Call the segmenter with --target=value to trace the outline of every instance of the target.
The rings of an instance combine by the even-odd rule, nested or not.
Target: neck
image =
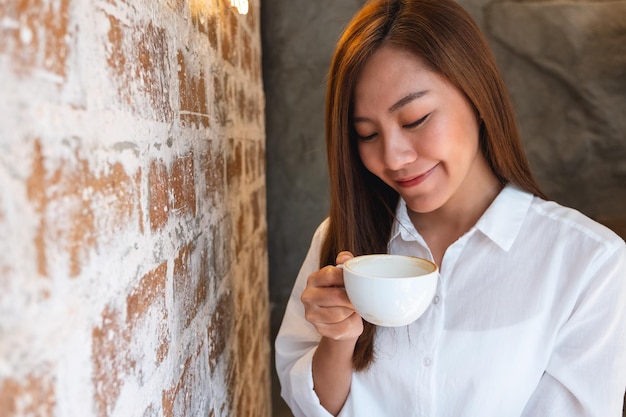
[[[430,213],[420,213],[412,212],[409,208],[409,215],[417,230],[421,232],[425,229],[445,227],[449,227],[457,229],[462,229],[463,233],[470,229],[480,218],[497,196],[502,189],[502,185],[498,181],[482,189],[480,195],[474,195],[470,198],[462,198],[456,196],[444,206]]]
[[[408,210],[409,216],[416,228],[424,238],[432,253],[436,263],[440,265],[446,248],[472,228],[491,204],[503,188],[501,184],[485,163],[475,175],[471,175],[455,194],[441,207],[431,212],[425,213],[419,213]]]

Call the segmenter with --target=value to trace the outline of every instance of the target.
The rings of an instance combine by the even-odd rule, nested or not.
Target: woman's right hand
[[[363,324],[361,316],[356,312],[345,291],[343,279],[343,269],[329,265],[311,274],[308,278],[306,287],[301,296],[301,300],[304,306],[306,319],[313,324],[321,336],[337,341],[356,341],[363,331]],[[344,251],[339,253],[336,259],[336,264],[342,264],[354,256],[350,252]]]

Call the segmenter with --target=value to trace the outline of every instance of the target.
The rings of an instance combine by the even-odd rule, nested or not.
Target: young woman
[[[576,211],[548,201],[532,178],[503,81],[485,40],[468,14],[452,0],[373,0],[356,15],[337,45],[328,80],[326,130],[331,186],[330,217],[319,226],[295,284],[276,343],[276,361],[283,396],[296,416],[495,416],[620,416],[626,381],[626,244],[614,233]],[[397,328],[378,327],[363,321],[346,296],[339,264],[354,256],[369,253],[395,253],[432,259],[440,268],[437,293],[425,314],[408,326]]]

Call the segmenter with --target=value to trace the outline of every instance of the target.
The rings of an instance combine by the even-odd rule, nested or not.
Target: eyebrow
[[[402,98],[390,107],[388,110],[391,113],[397,110],[401,107],[417,99],[422,97],[429,92],[427,91],[429,90],[422,90],[424,91],[415,92],[411,93],[406,96]]]
[[[392,105],[388,110],[389,113],[392,113],[411,102],[422,97],[428,93],[428,90],[424,90],[422,91],[414,92],[407,95],[402,98]],[[362,122],[370,120],[365,117],[354,117],[352,122]]]

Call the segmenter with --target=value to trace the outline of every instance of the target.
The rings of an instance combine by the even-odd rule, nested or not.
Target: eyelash
[[[377,134],[375,133],[372,134],[367,136],[361,136],[357,134],[357,138],[359,141],[363,141],[365,142],[373,139]]]
[[[430,115],[430,113],[429,113],[418,120],[412,123],[404,125],[401,127],[408,129],[412,129],[420,126],[427,120]],[[357,135],[358,139],[361,141],[365,141],[372,140],[377,134],[378,133],[374,133],[372,134],[367,136],[363,136]]]
[[[419,126],[423,124],[430,115],[430,113],[426,115],[418,120],[414,122],[403,126],[405,128],[414,128]]]

